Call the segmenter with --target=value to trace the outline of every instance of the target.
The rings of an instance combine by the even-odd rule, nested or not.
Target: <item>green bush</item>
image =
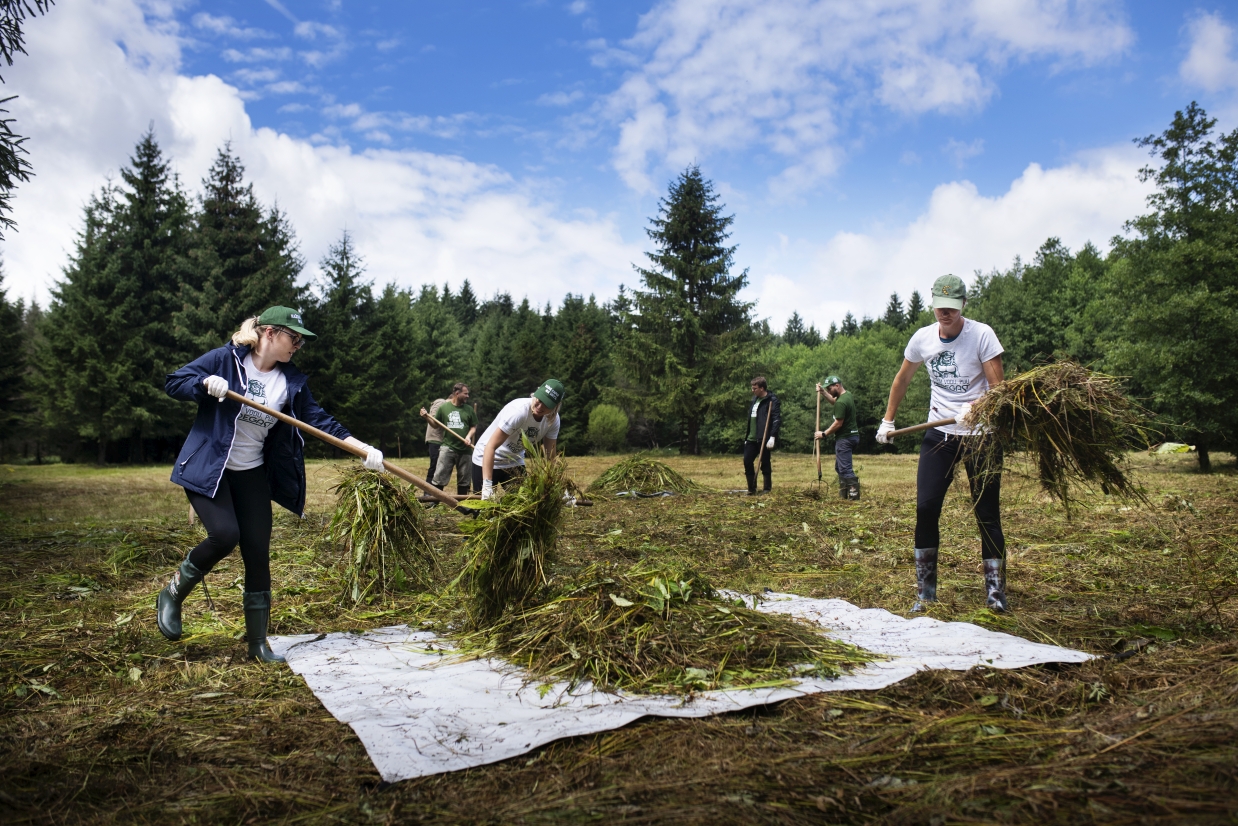
[[[618,407],[607,404],[598,404],[590,414],[587,435],[589,441],[598,452],[611,452],[619,450],[625,446],[629,423],[627,415]]]

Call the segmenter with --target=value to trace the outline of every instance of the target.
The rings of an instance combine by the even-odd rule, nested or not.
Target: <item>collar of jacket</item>
[[[308,376],[291,362],[278,363],[288,385],[288,397],[290,401],[307,384]],[[234,357],[238,370],[242,386],[247,384],[248,378],[245,374],[243,363],[246,357],[251,353],[252,349],[251,345],[237,345],[229,342],[226,346]]]

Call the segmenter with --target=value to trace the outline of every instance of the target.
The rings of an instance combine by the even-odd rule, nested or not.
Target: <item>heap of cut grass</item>
[[[664,463],[643,454],[637,454],[615,464],[594,480],[588,488],[588,492],[605,493],[614,493],[626,491],[635,491],[639,493],[655,493],[667,490],[682,494],[704,489],[700,485],[676,472]]]
[[[685,694],[703,690],[780,685],[802,676],[833,677],[876,657],[858,648],[825,637],[813,625],[787,616],[760,612],[718,594],[706,579],[692,572],[637,567],[623,574],[593,565],[538,606],[504,615],[498,622],[460,638],[459,651],[468,656],[501,657],[526,669],[533,680],[565,681],[573,687],[586,682],[607,691]]]
[[[546,582],[545,567],[552,557],[561,526],[565,506],[566,464],[562,458],[547,459],[542,451],[526,442],[527,458],[524,475],[519,485],[496,502],[476,502],[482,513],[481,518],[461,524],[461,529],[470,534],[466,547],[469,560],[456,582],[468,595],[467,622],[470,628],[481,628],[494,622],[508,610],[522,608]]]
[[[1064,360],[1037,366],[994,387],[973,406],[971,419],[987,430],[979,449],[1000,446],[1004,451],[1025,450],[1036,467],[1039,483],[1046,492],[1069,507],[1071,485],[1098,486],[1105,492],[1144,502],[1143,492],[1126,470],[1125,454],[1134,446],[1148,443],[1149,420],[1144,410],[1124,396],[1118,378],[1092,371],[1074,362]]]
[[[342,598],[355,604],[372,599],[377,594],[408,590],[425,591],[432,587],[440,566],[427,538],[422,507],[415,501],[408,488],[389,474],[375,472],[355,465],[345,470],[332,491],[337,494],[338,502],[328,529],[328,542],[344,551],[342,558],[344,586]]]

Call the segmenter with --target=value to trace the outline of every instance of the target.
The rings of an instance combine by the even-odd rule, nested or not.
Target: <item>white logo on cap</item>
[[[302,321],[300,314],[296,313],[290,313],[290,318],[298,322]]]
[[[557,399],[559,394],[548,385],[544,385],[544,391],[552,398]]]

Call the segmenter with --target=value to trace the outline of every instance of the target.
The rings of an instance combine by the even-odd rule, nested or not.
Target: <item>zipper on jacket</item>
[[[212,500],[217,494],[219,485],[220,485],[232,450],[234,445],[237,428],[237,422],[243,410],[243,404],[239,408],[233,423],[233,433],[225,459],[211,496]],[[242,390],[247,389],[248,383],[248,379],[241,362],[237,357],[234,350],[232,354],[239,374],[242,379]],[[244,395],[243,391],[240,395]]]

